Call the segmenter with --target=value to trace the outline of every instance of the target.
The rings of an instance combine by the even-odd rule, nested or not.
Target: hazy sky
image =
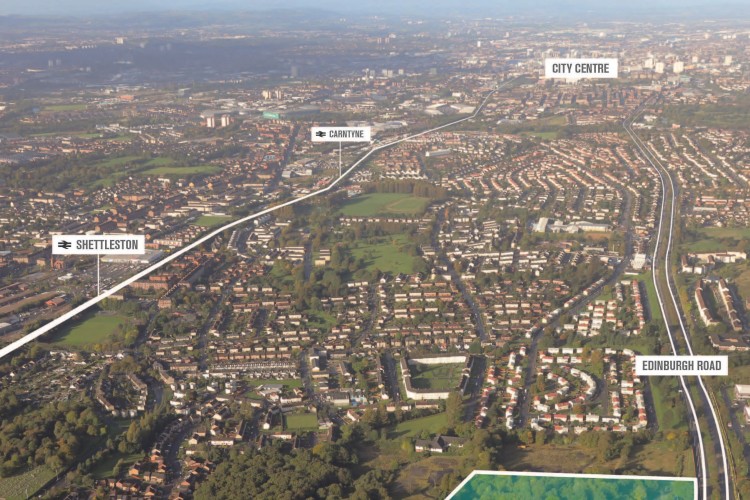
[[[311,7],[338,12],[349,15],[356,12],[381,14],[434,15],[457,14],[497,16],[540,13],[552,15],[556,12],[567,14],[576,13],[615,18],[622,15],[629,17],[642,15],[649,21],[658,21],[657,17],[663,15],[705,15],[715,17],[725,15],[748,18],[750,14],[750,0],[540,0],[360,0],[351,2],[342,0],[125,0],[0,0],[0,14],[49,15],[114,14],[132,12],[167,10],[241,9],[246,10]]]

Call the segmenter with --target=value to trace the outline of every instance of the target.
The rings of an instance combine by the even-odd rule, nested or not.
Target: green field
[[[740,295],[742,299],[746,300],[750,299],[750,269],[743,269],[740,273],[735,279],[735,284]]]
[[[215,216],[203,215],[196,220],[195,225],[202,227],[207,227],[207,228],[216,226],[221,225],[234,219],[230,216]]]
[[[395,439],[405,437],[415,437],[424,430],[432,434],[439,432],[443,428],[447,426],[447,414],[445,412],[414,419],[404,421],[398,424],[393,428],[388,431],[388,439]]]
[[[294,431],[315,430],[318,428],[318,424],[317,415],[310,413],[297,413],[289,415],[285,416],[286,425],[286,429]]]
[[[218,172],[221,170],[219,167],[207,165],[201,165],[197,166],[162,166],[156,167],[140,172],[140,174],[145,175],[177,176],[187,176],[205,174],[213,174]]]
[[[117,315],[98,314],[90,317],[79,323],[64,330],[55,340],[57,343],[73,347],[81,347],[98,343],[103,341],[109,337],[116,330],[119,325],[124,325],[129,321],[128,317]]]
[[[116,136],[108,139],[109,142],[127,142],[132,140],[134,136],[131,134],[125,133],[123,134],[119,134]]]
[[[556,139],[559,135],[560,130],[567,125],[567,117],[560,115],[554,115],[552,116],[546,116],[533,120],[525,120],[519,123],[503,123],[499,125],[499,130],[505,133],[517,134],[523,136],[533,136],[547,140]]]
[[[662,316],[661,309],[660,309],[652,276],[651,271],[635,276],[635,279],[641,281],[647,295],[649,312],[650,312],[650,318],[656,320],[661,320]]]
[[[75,132],[49,132],[45,133],[30,134],[33,137],[46,137],[61,136],[65,137],[69,136],[87,139],[91,139],[101,137],[101,133]]]
[[[461,378],[461,372],[465,365],[459,363],[445,364],[433,365],[421,364],[409,365],[411,376],[412,387],[416,389],[430,389],[441,390],[457,388]]]
[[[78,104],[65,104],[44,106],[43,109],[45,111],[57,112],[72,111],[78,111],[86,109],[87,105],[82,103]]]
[[[658,384],[652,383],[650,386],[652,394],[657,421],[660,430],[666,433],[671,430],[683,430],[686,428],[685,421],[682,417],[681,411],[687,411],[686,407],[678,408],[671,408],[671,404],[666,400],[672,395],[663,394],[664,389]],[[666,414],[669,410],[669,415]]]
[[[55,477],[55,472],[49,466],[43,465],[35,468],[25,473],[0,479],[0,498],[8,500],[12,500],[30,498],[43,486],[50,480]]]
[[[333,326],[337,324],[337,318],[333,315],[324,311],[310,310],[308,314],[308,325],[312,328],[318,328],[325,331],[330,331]]]
[[[429,202],[428,198],[420,197],[416,197],[410,194],[394,193],[372,193],[358,196],[347,202],[341,209],[342,214],[346,216],[363,217],[372,216],[419,215],[423,214]]]
[[[100,461],[91,469],[91,473],[95,479],[103,479],[113,477],[113,470],[118,461],[122,459],[124,464],[128,466],[143,458],[144,454],[142,452],[138,452],[130,454],[125,453],[115,452]]]
[[[407,235],[399,235],[391,237],[378,238],[377,243],[370,244],[362,242],[357,242],[357,246],[352,249],[353,256],[358,259],[363,258],[368,268],[374,269],[376,268],[383,272],[396,274],[401,273],[412,273],[414,262],[418,257],[409,255],[402,251],[402,247],[409,242]]]
[[[554,131],[549,131],[545,132],[523,132],[519,135],[524,136],[531,136],[547,140],[553,140],[558,138],[558,132]]]
[[[142,159],[142,157],[134,155],[128,155],[130,156],[115,157],[107,159],[97,163],[97,166],[108,167],[106,168],[121,167],[130,164]]]
[[[682,245],[683,249],[689,252],[697,252],[695,253],[718,251],[735,251],[737,245],[740,241],[750,239],[750,228],[702,228],[698,230],[698,240],[689,242]]]
[[[149,160],[143,165],[151,167],[168,166],[173,166],[176,161],[169,157],[158,157]]]
[[[585,447],[576,443],[566,444],[552,444],[548,443],[543,446],[530,446],[525,449],[510,447],[504,449],[501,464],[506,470],[521,471],[543,471],[559,473],[587,473],[594,469],[619,470],[619,474],[627,474],[631,471],[646,474],[681,477],[694,477],[695,473],[691,449],[676,452],[668,441],[653,441],[645,444],[634,446],[632,455],[623,466],[619,457],[603,462],[599,457],[595,449]]]

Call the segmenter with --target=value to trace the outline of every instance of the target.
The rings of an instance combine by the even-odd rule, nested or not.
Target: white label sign
[[[52,253],[55,255],[98,255],[102,254],[113,255],[122,255],[145,254],[145,235],[53,235],[52,240]]]
[[[662,356],[644,356],[636,355],[636,375],[641,376],[728,376],[728,356],[706,356],[702,355],[690,356],[685,356],[681,355],[677,356],[670,355]]]
[[[313,142],[371,142],[371,127],[311,127],[311,138]]]
[[[548,78],[618,78],[618,60],[615,58],[549,58],[545,60],[545,77]]]

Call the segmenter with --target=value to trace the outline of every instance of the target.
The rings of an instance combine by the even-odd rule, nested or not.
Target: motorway
[[[652,274],[658,302],[662,313],[673,354],[680,354],[675,331],[668,318],[677,318],[684,342],[689,354],[693,355],[682,312],[675,295],[669,270],[673,237],[675,210],[677,199],[675,184],[669,171],[649,149],[632,129],[632,124],[645,110],[649,103],[648,99],[636,109],[632,116],[623,121],[623,127],[650,166],[658,176],[661,189],[661,200],[658,226],[653,257],[653,270]],[[719,480],[720,497],[728,500],[732,497],[726,449],[716,410],[701,377],[696,377],[700,388],[703,405],[711,410],[705,417],[709,427],[705,430],[717,447],[714,452],[711,466],[720,471]],[[696,460],[696,473],[699,482],[700,498],[707,500],[709,496],[709,484],[706,452],[700,423],[689,385],[683,376],[679,376],[683,396],[691,413],[694,446],[698,447],[698,460]],[[667,204],[669,204],[669,224],[665,231],[664,226]],[[664,287],[671,300],[666,302]]]

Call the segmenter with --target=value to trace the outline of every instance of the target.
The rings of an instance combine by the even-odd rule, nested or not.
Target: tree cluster
[[[0,478],[16,474],[28,468],[44,464],[54,469],[59,469],[72,463],[89,438],[106,435],[106,429],[94,411],[92,401],[88,399],[77,401],[62,401],[38,408],[33,408],[18,412],[21,407],[13,395],[4,391],[0,397],[3,403],[7,402],[8,406],[3,405],[0,411],[3,420],[0,435]]]

